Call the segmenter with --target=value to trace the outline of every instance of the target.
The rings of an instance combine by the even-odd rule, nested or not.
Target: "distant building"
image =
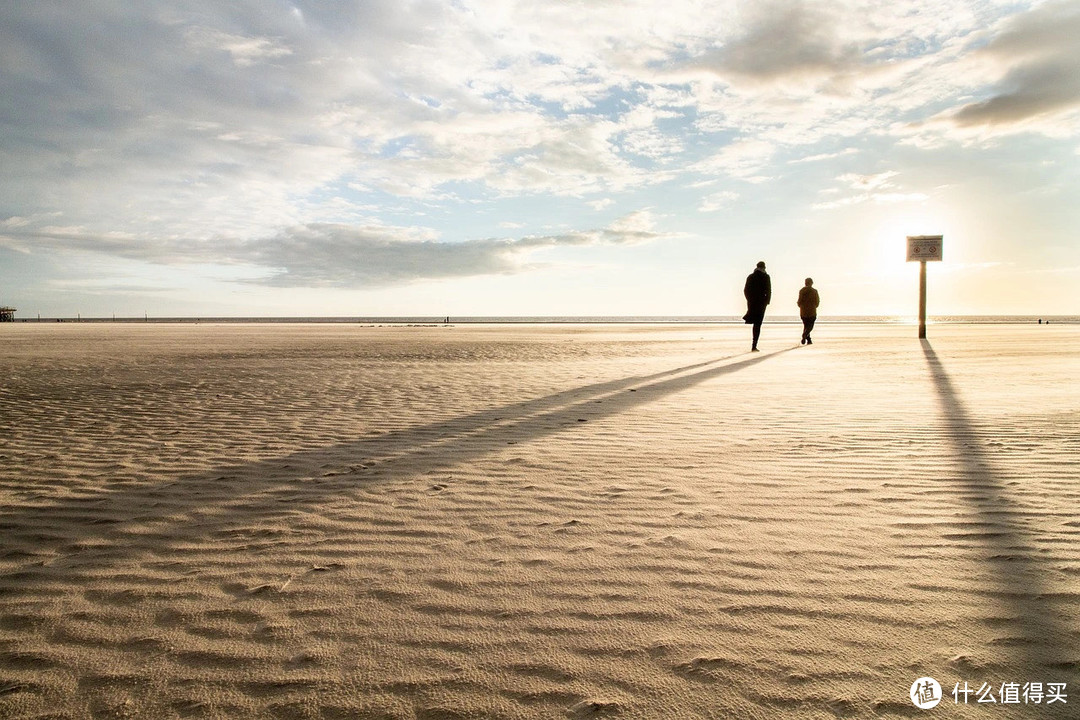
[[[16,308],[10,307],[0,307],[0,322],[14,322],[15,317]]]

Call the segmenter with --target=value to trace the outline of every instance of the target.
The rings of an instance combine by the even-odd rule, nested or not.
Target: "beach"
[[[962,718],[1077,717],[1080,682],[1080,325],[932,325],[924,342],[908,325],[818,323],[812,346],[799,346],[800,327],[766,320],[759,353],[749,353],[749,327],[717,324],[601,325],[10,324],[0,329],[0,718],[799,718],[944,716]],[[944,693],[938,709],[920,711],[908,695],[920,677],[936,678]]]

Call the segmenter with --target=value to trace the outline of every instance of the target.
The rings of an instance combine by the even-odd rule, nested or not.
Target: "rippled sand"
[[[799,327],[766,324],[760,353],[748,354],[748,329],[740,326],[454,326],[14,324],[0,330],[0,718],[533,718],[615,716],[630,718],[904,716],[919,714],[907,695],[915,678],[932,675],[944,686],[949,717],[1031,717],[1024,705],[953,705],[953,683],[1066,682],[1070,698],[1036,709],[1039,717],[1070,718],[1080,703],[1080,326],[934,326],[924,344],[910,327],[820,325],[813,347],[798,347]]]

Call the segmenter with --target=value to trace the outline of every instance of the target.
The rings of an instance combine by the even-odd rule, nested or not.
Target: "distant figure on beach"
[[[817,310],[820,302],[819,293],[813,286],[813,278],[806,278],[804,287],[800,289],[797,302],[800,311],[800,315],[803,325],[803,331],[801,345],[812,344],[811,333],[816,322]]]
[[[764,261],[759,261],[753,273],[747,277],[744,287],[744,295],[747,301],[748,310],[743,318],[745,323],[753,325],[751,352],[758,352],[758,342],[766,308],[771,301],[771,280],[766,271],[766,265]]]

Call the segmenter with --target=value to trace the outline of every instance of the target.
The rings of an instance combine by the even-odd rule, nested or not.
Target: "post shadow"
[[[651,374],[597,383],[458,417],[256,462],[229,465],[159,483],[132,486],[131,482],[93,494],[9,507],[0,512],[0,556],[23,561],[19,570],[0,576],[0,600],[24,595],[27,582],[63,583],[78,575],[77,569],[45,563],[58,554],[95,563],[121,563],[148,554],[165,558],[189,538],[193,523],[204,538],[231,528],[318,507],[324,499],[345,496],[402,474],[419,475],[452,468],[503,449],[511,442],[528,442],[562,431],[571,432],[581,422],[606,418],[649,403],[717,377],[744,370],[792,349],[725,362],[743,356],[730,356]],[[156,525],[151,536],[144,530],[147,522]],[[150,538],[156,543],[152,550],[145,546]]]
[[[960,461],[958,478],[969,495],[977,520],[989,529],[984,535],[989,551],[986,561],[997,580],[998,592],[1016,619],[1010,626],[1019,637],[1009,638],[1009,644],[1016,649],[1016,659],[1029,668],[1037,668],[1046,676],[1023,678],[1019,681],[1068,681],[1075,689],[1078,639],[1077,635],[1062,619],[1061,598],[1050,590],[1044,578],[1047,569],[1039,561],[1030,531],[1026,530],[1027,514],[1014,506],[1005,490],[1006,479],[989,462],[979,440],[979,432],[944,366],[927,339],[921,339],[921,343],[941,408],[945,429]]]

